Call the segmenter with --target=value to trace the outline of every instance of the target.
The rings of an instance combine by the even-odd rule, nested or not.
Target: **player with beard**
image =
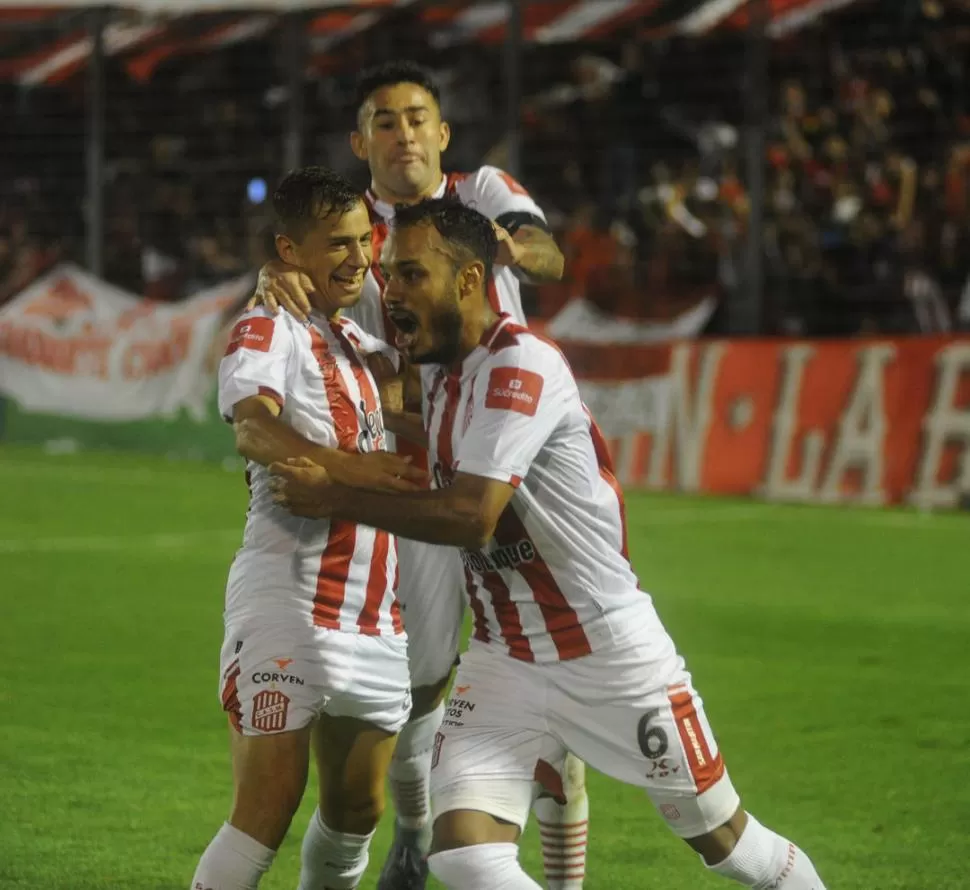
[[[627,551],[624,502],[601,434],[583,405],[573,373],[557,348],[491,308],[487,285],[499,246],[490,222],[475,210],[447,198],[400,209],[382,255],[386,309],[400,332],[397,347],[423,368],[423,415],[388,415],[387,425],[428,445],[436,489],[396,495],[358,491],[342,485],[308,459],[272,465],[277,501],[299,517],[338,517],[430,543],[461,548],[474,622],[473,638],[459,666],[446,719],[434,744],[431,791],[435,821],[430,870],[450,890],[540,890],[518,863],[517,841],[529,815],[536,762],[559,764],[569,750],[605,774],[644,790],[670,829],[691,847],[713,873],[757,890],[825,890],[810,858],[796,845],[761,824],[742,807],[686,664],[632,570]]]
[[[492,219],[499,249],[487,290],[491,307],[525,325],[520,295],[520,280],[557,281],[563,273],[563,256],[549,233],[543,211],[518,182],[496,167],[484,166],[471,173],[442,174],[441,157],[451,138],[448,123],[442,120],[438,90],[428,71],[412,62],[395,62],[364,72],[358,82],[357,128],[350,136],[354,154],[369,165],[371,181],[367,196],[374,228],[375,259],[397,208],[449,194]],[[404,540],[400,544],[400,596],[408,629],[413,703],[411,720],[401,731],[388,776],[397,814],[395,840],[380,879],[379,890],[418,890],[425,886],[427,868],[424,861],[430,842],[428,780],[434,739],[443,715],[443,698],[457,653],[465,603],[457,597],[440,597],[440,589],[457,590],[464,587],[463,569],[455,549]],[[539,768],[544,787],[553,790],[536,798],[535,812],[540,828],[545,874],[550,890],[582,890],[588,834],[588,804],[583,763],[569,756],[559,777],[546,767]],[[281,305],[298,317],[305,317],[312,295],[307,279],[276,262],[261,269],[256,300],[274,309]],[[388,325],[381,298],[384,279],[375,263],[358,304],[346,314],[372,335],[392,341],[396,331]],[[398,439],[397,449],[423,463],[423,451]]]

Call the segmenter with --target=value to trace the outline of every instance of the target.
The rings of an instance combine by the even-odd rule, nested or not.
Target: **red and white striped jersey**
[[[273,502],[268,469],[250,461],[247,472],[250,488],[250,502],[243,545],[236,558],[227,589],[225,613],[248,617],[256,612],[272,621],[295,613],[319,627],[373,635],[403,633],[397,598],[397,540],[388,533],[342,520],[309,520],[293,516]],[[333,321],[315,315],[306,327],[285,313],[275,316],[261,307],[244,315],[235,326],[219,370],[219,410],[230,420],[236,403],[255,394],[271,397],[281,406],[280,419],[313,443],[350,452],[385,450],[385,434],[377,385],[362,357],[380,351],[396,359],[396,351],[347,320]]]
[[[666,657],[667,638],[649,596],[641,591],[628,559],[623,496],[610,465],[605,442],[582,403],[575,379],[564,357],[556,347],[503,315],[456,371],[437,366],[424,407],[435,487],[447,486],[457,471],[509,483],[516,489],[486,549],[462,552],[474,621],[473,640],[507,647],[511,657],[541,663],[578,658],[638,633],[648,646],[655,640],[658,657]]]

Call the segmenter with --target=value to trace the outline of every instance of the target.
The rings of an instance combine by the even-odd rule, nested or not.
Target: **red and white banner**
[[[563,344],[593,413],[610,439],[620,481],[630,486],[823,503],[908,503],[926,508],[953,507],[970,491],[970,337],[914,337],[876,340],[828,341],[746,340],[621,347]]]
[[[247,276],[206,291],[178,304],[156,303],[115,288],[73,266],[65,265],[44,276],[0,309],[0,393],[13,399],[25,410],[87,419],[126,420],[173,415],[183,408],[204,417],[214,377],[207,358],[228,309],[242,299],[252,286],[252,279]]]

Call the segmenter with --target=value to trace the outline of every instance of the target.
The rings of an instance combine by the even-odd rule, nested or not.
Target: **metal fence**
[[[266,254],[267,193],[283,170],[310,161],[331,165],[365,182],[367,170],[349,153],[353,75],[367,64],[393,57],[414,57],[438,72],[455,137],[445,161],[451,170],[493,162],[517,174],[546,208],[569,258],[567,281],[531,297],[532,312],[548,316],[576,295],[623,316],[667,318],[709,293],[720,299],[713,332],[824,335],[945,330],[969,325],[970,184],[970,5],[964,0],[669,0],[660,4],[623,0],[442,3],[313,4],[281,15],[258,3],[194,4],[192,15],[164,14],[103,7],[0,11],[0,302],[59,259],[73,259],[115,284],[160,299],[174,299],[259,263]]]

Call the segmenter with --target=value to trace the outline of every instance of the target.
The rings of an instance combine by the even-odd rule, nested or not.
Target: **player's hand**
[[[259,272],[255,294],[247,305],[247,312],[258,305],[263,305],[276,315],[281,307],[302,322],[307,322],[312,306],[310,296],[314,291],[313,283],[307,275],[294,267],[279,260],[274,260],[263,265]]]
[[[331,469],[329,474],[333,481],[348,487],[375,490],[386,492],[412,492],[426,487],[429,483],[428,475],[422,470],[411,465],[411,458],[383,451],[376,451],[363,454],[348,454],[343,456]]]
[[[310,518],[325,518],[331,516],[335,503],[335,485],[327,470],[306,458],[290,458],[284,463],[277,462],[270,465],[269,469],[272,475],[271,483],[274,501],[295,515]]]
[[[493,221],[492,223],[498,242],[498,252],[496,258],[496,264],[513,267],[517,267],[524,252],[524,248],[515,242],[514,238],[504,227]]]

